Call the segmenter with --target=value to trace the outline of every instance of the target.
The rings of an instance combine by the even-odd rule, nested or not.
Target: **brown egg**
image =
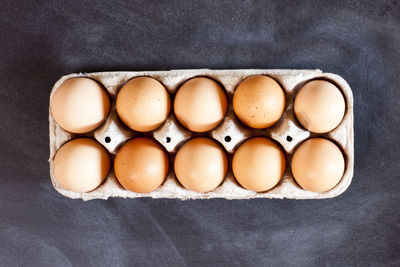
[[[208,192],[213,190],[221,184],[227,173],[228,165],[227,155],[222,147],[211,139],[202,137],[201,137],[191,139],[184,144],[178,151],[175,158],[174,167],[176,176],[180,183],[187,189],[198,192]]]
[[[108,174],[110,169],[110,158],[106,149],[95,140],[88,138],[77,138],[65,143],[56,153],[53,164],[53,169],[55,178],[60,185],[66,190],[83,193],[91,191],[98,187],[104,181]]]
[[[253,128],[260,129],[269,127],[276,123],[281,117],[285,109],[285,95],[280,85],[273,79],[267,76],[260,75],[249,77],[242,81],[236,89],[233,98],[233,102],[234,112],[241,121],[248,126]]]
[[[116,155],[114,163],[114,169],[116,177],[121,185],[128,190],[139,193],[146,193],[151,192],[158,188],[164,181],[169,171],[169,162],[167,153],[161,145],[153,139],[145,137],[139,137],[130,140],[120,148]]]
[[[63,82],[58,88],[52,96],[50,106],[52,116],[59,126],[65,130],[74,133],[85,133],[96,129],[106,118],[110,110],[110,100],[108,95],[104,88],[97,82],[88,78],[72,78]]]
[[[249,190],[259,192],[266,191],[276,186],[284,175],[286,166],[286,161],[284,152],[281,149],[276,143],[269,139],[264,137],[255,137],[246,141],[235,151],[232,162],[232,168],[234,176],[240,185]]]
[[[227,97],[222,87],[212,79],[203,77],[198,77],[186,81],[179,89],[176,94],[174,102],[174,112],[179,122],[186,128],[195,132],[205,132],[211,130],[221,123],[226,114],[228,105]]]
[[[118,115],[124,123],[126,125],[133,130],[141,132],[151,131],[159,127],[166,119],[170,111],[170,97],[168,92],[161,82],[151,77],[138,77],[130,80],[121,88],[117,96],[116,103],[116,107]]]
[[[339,89],[333,84],[324,80],[312,80],[314,81],[307,82],[299,91],[296,96],[294,104],[294,110],[297,118],[304,128],[305,128],[312,132],[319,133],[324,133],[332,130],[338,126],[342,120],[345,112],[345,101],[343,96]]]
[[[307,140],[298,147],[293,156],[291,164],[291,167],[294,178],[301,187],[307,190],[317,192],[322,192],[330,190],[338,184],[342,177],[345,169],[345,164],[343,155],[339,148],[332,142],[324,138],[312,138]]]

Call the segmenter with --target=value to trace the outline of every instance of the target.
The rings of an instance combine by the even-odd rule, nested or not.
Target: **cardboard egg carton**
[[[194,199],[222,198],[231,199],[270,198],[317,199],[334,197],[344,192],[351,182],[353,174],[354,157],[353,120],[353,98],[351,89],[345,80],[336,74],[325,73],[320,70],[272,70],[264,69],[223,70],[195,69],[193,70],[146,71],[82,73],[66,75],[56,82],[51,93],[50,98],[61,84],[67,79],[75,77],[89,77],[101,83],[109,93],[112,99],[112,105],[110,113],[104,123],[94,131],[83,135],[72,134],[65,131],[56,124],[49,111],[50,158],[49,159],[51,180],[56,190],[63,195],[70,198],[81,198],[85,200],[96,199],[106,199],[111,197],[135,198],[140,197]],[[112,169],[102,185],[90,192],[84,193],[78,193],[65,190],[59,185],[54,177],[53,168],[53,161],[57,150],[69,139],[79,136],[88,136],[94,138],[106,148],[113,160],[118,149],[130,138],[143,135],[152,136],[169,152],[171,166],[169,175],[161,186],[151,193],[137,193],[126,190],[118,182]],[[115,106],[115,100],[119,89],[130,79],[137,76],[151,76],[162,82],[171,94],[172,100],[176,91],[182,83],[192,77],[199,76],[208,76],[220,82],[226,90],[229,98],[229,110],[224,120],[218,127],[211,131],[203,134],[193,133],[183,128],[177,121],[172,111],[163,125],[150,133],[145,134],[132,131],[125,126],[118,117]],[[178,182],[174,174],[173,167],[174,156],[179,147],[192,136],[207,136],[221,143],[228,153],[231,162],[233,151],[246,139],[253,136],[266,136],[280,143],[287,156],[287,167],[284,176],[276,187],[266,192],[258,193],[243,188],[236,181],[230,168],[227,176],[219,187],[209,193],[200,193],[187,190]],[[344,155],[346,165],[344,174],[340,182],[331,190],[321,193],[307,191],[301,188],[294,180],[290,170],[290,163],[295,147],[307,139],[316,136],[321,136],[331,139],[340,146]],[[232,104],[232,96],[237,85],[248,76],[260,74],[270,76],[280,83],[286,93],[286,107],[283,116],[276,124],[269,128],[260,130],[251,129],[243,125],[234,115]],[[293,104],[295,93],[305,82],[317,78],[327,79],[335,84],[341,89],[346,101],[346,112],[340,125],[331,132],[324,134],[314,134],[304,129],[295,118]]]

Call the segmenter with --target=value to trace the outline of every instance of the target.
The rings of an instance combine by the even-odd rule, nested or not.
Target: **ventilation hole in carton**
[[[170,143],[171,142],[171,138],[170,137],[166,137],[166,143]]]
[[[224,140],[226,141],[224,142],[230,142],[231,141],[231,137],[229,136],[225,136]]]
[[[292,137],[291,136],[287,136],[286,139],[289,143],[290,142],[292,141]]]
[[[111,138],[107,136],[106,138],[105,136],[105,141],[106,143],[110,143],[111,142]]]

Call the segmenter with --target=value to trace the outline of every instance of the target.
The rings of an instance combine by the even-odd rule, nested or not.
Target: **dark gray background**
[[[65,266],[175,266],[194,265],[257,266],[400,265],[400,177],[399,173],[400,37],[400,3],[395,1],[328,1],[322,2],[260,1],[145,1],[136,3],[129,1],[0,1],[0,113],[1,119],[0,136],[0,265]],[[84,201],[65,198],[56,192],[50,183],[48,161],[48,102],[50,90],[57,79],[68,73],[116,70],[164,70],[179,68],[317,68],[342,75],[352,87],[355,104],[355,172],[352,184],[342,196],[326,200],[251,200],[231,201],[220,199],[204,201],[157,200],[149,199],[117,199]]]

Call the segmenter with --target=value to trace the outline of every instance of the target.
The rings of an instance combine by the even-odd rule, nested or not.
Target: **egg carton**
[[[94,131],[81,135],[69,133],[57,125],[52,116],[49,107],[50,165],[50,175],[53,186],[61,194],[70,198],[80,198],[85,200],[98,199],[106,199],[110,197],[136,198],[141,197],[191,199],[204,199],[215,198],[238,199],[263,198],[318,199],[334,197],[344,192],[351,182],[353,174],[354,158],[353,115],[353,98],[351,89],[343,78],[335,74],[325,73],[320,70],[279,70],[258,69],[224,70],[195,69],[191,70],[106,72],[72,74],[64,76],[56,82],[51,92],[50,100],[56,90],[65,80],[76,77],[87,77],[100,82],[109,93],[112,99],[112,105],[110,113],[104,123]],[[155,191],[148,193],[137,193],[126,190],[118,182],[112,169],[103,184],[91,192],[79,193],[66,190],[60,186],[54,176],[53,167],[53,161],[57,150],[67,141],[78,136],[86,136],[94,138],[108,150],[113,160],[120,147],[128,140],[136,136],[150,136],[154,138],[168,151],[171,165],[170,171],[164,183]],[[229,98],[229,108],[226,116],[221,124],[212,131],[200,134],[191,132],[182,127],[177,121],[172,111],[163,125],[149,133],[140,133],[132,131],[123,124],[117,115],[115,101],[118,90],[130,79],[138,76],[151,76],[163,83],[173,98],[176,91],[180,85],[190,78],[197,76],[207,76],[220,82],[225,88]],[[267,192],[254,192],[243,188],[236,181],[230,168],[226,177],[219,187],[210,192],[204,193],[193,192],[184,188],[175,177],[173,169],[173,161],[176,152],[183,143],[193,136],[207,136],[219,142],[226,149],[231,163],[233,151],[246,139],[255,136],[266,136],[278,142],[284,150],[287,156],[287,164],[285,174],[277,186]],[[290,168],[290,164],[293,153],[297,146],[307,139],[316,136],[322,136],[333,140],[342,150],[345,160],[345,171],[341,180],[333,189],[322,193],[307,191],[301,188],[293,178]],[[272,127],[265,129],[251,129],[241,123],[234,115],[232,104],[232,97],[235,89],[239,83],[247,77],[254,75],[267,75],[279,82],[286,94],[286,107],[282,118]],[[317,78],[329,80],[340,88],[346,101],[346,109],[344,117],[339,126],[332,131],[324,134],[318,134],[312,133],[303,128],[295,118],[293,104],[295,93],[305,82]]]

